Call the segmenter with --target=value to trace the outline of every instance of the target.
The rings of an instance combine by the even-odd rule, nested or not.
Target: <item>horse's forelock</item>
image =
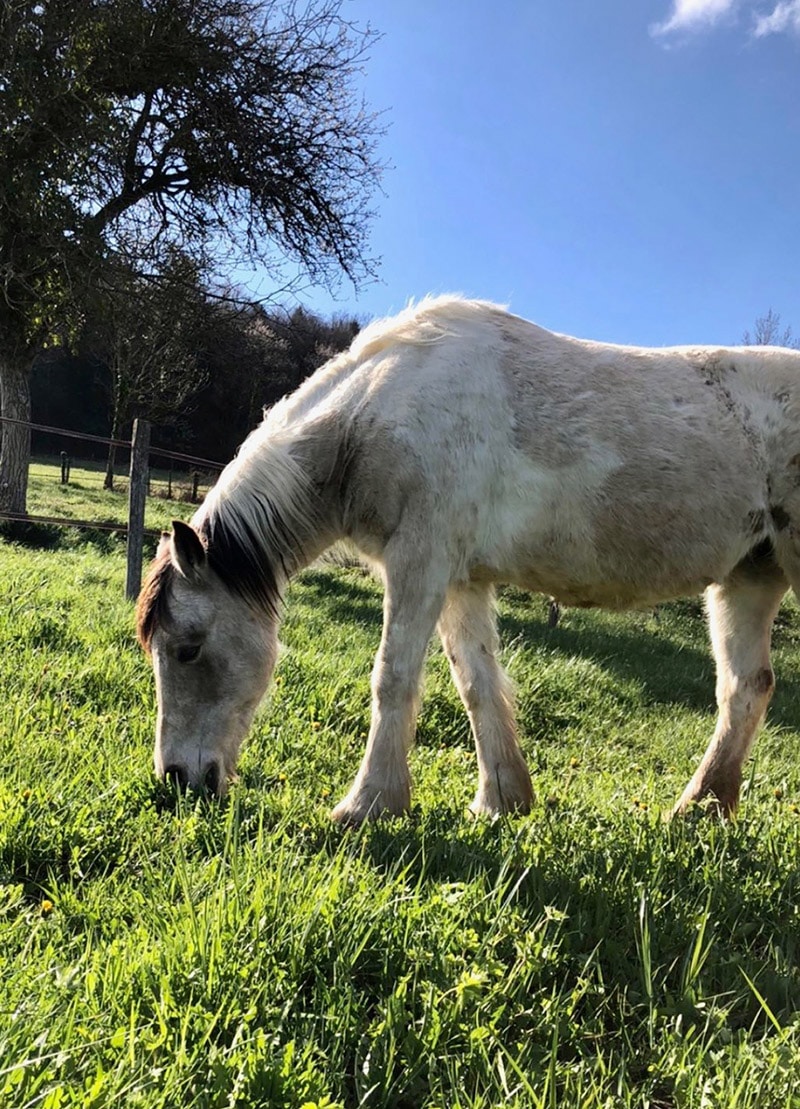
[[[168,618],[168,607],[171,581],[175,572],[168,552],[164,551],[156,557],[141,589],[136,606],[137,639],[145,652],[150,653],[153,636],[157,628],[165,623]]]
[[[209,567],[227,589],[254,607],[274,615],[278,614],[281,593],[276,566],[246,522],[239,519],[234,527],[226,520],[214,517],[203,524],[200,534],[207,551]],[[176,572],[167,550],[156,557],[143,584],[136,604],[136,625],[138,642],[149,654],[156,629],[168,623],[171,586]],[[282,577],[287,577],[286,567],[281,565]]]

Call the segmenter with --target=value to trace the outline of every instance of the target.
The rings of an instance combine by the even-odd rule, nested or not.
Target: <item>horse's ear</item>
[[[158,558],[164,555],[170,550],[171,540],[171,533],[167,531],[162,531],[156,553],[156,557]]]
[[[190,525],[178,520],[172,522],[172,532],[170,538],[170,548],[171,560],[181,575],[190,580],[197,578],[206,565],[207,557],[205,548],[197,532]]]

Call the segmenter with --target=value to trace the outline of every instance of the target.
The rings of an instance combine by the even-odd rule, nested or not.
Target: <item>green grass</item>
[[[128,482],[126,473],[119,474],[115,480],[115,488],[110,491],[103,489],[105,462],[82,462],[72,464],[68,485],[60,484],[60,465],[49,458],[33,461],[29,473],[28,511],[32,515],[63,519],[81,519],[126,524],[128,513]],[[151,473],[151,495],[147,501],[145,527],[152,530],[162,530],[174,517],[187,518],[195,508],[191,503],[191,481],[187,469],[175,473],[173,480],[173,499],[167,499],[168,471],[153,469]],[[85,541],[76,533],[64,533],[52,533],[51,539],[67,545]],[[100,532],[92,532],[94,539],[99,541]],[[201,495],[208,486],[200,483]]]
[[[800,613],[788,602],[775,633],[778,691],[748,774],[740,818],[729,826],[710,819],[667,825],[660,818],[693,769],[712,728],[713,672],[697,603],[666,605],[658,616],[566,612],[558,628],[547,631],[545,602],[510,590],[500,598],[505,659],[518,687],[523,744],[534,775],[535,801],[531,815],[488,822],[466,816],[477,773],[468,729],[439,648],[432,645],[416,751],[414,808],[410,817],[346,833],[330,825],[327,813],[356,771],[368,722],[369,673],[380,632],[380,591],[358,570],[311,569],[291,586],[276,683],[243,752],[240,780],[224,803],[173,796],[152,777],[153,690],[149,664],[134,645],[132,608],[122,599],[123,554],[74,539],[54,552],[0,543],[0,1105],[11,1107],[385,1107],[393,1109],[616,1108],[768,1109],[800,1105],[800,972],[800,765]]]

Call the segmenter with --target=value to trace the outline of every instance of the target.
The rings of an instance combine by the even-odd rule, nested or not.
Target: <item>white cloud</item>
[[[772,13],[768,15],[757,15],[755,20],[754,33],[757,38],[770,34],[792,31],[800,34],[800,0],[781,0],[776,5]]]
[[[732,14],[737,5],[737,0],[673,0],[673,9],[669,19],[651,28],[654,34],[663,35],[676,32],[700,30],[712,26],[728,15]],[[784,5],[797,9],[800,5],[800,0],[791,0],[790,4]]]

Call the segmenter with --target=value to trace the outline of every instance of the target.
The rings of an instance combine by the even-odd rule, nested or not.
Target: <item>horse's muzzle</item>
[[[170,764],[163,770],[163,778],[167,784],[182,791],[193,789],[219,796],[224,794],[225,778],[217,761],[211,761],[196,778],[192,778],[185,766],[177,764]]]

